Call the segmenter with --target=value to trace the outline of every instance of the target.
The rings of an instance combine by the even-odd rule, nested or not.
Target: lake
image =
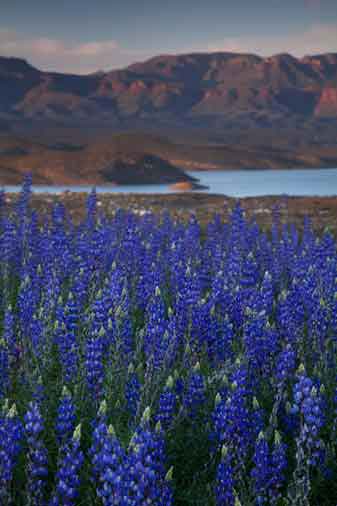
[[[320,169],[272,170],[256,170],[210,171],[206,172],[192,171],[187,173],[199,179],[201,184],[207,186],[208,190],[200,190],[204,193],[214,193],[237,197],[261,196],[266,195],[281,195],[285,194],[295,196],[328,196],[337,195],[337,168],[335,169]],[[133,185],[115,186],[103,185],[95,187],[98,193],[173,193],[169,185],[154,185]],[[54,185],[33,185],[33,191],[39,193],[49,193],[58,194],[65,191],[78,192],[91,192],[92,185],[78,185],[70,186]],[[4,189],[9,192],[20,192],[21,186],[3,185]]]

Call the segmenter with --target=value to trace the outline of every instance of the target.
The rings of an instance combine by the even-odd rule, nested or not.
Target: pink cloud
[[[144,53],[138,50],[133,51],[127,50],[121,47],[116,40],[91,41],[82,43],[66,43],[61,40],[43,37],[31,38],[22,36],[16,32],[6,29],[0,29],[0,54],[4,56],[13,56],[25,58],[34,65],[44,70],[54,71],[79,73],[84,74],[101,70],[107,70],[133,63],[135,59],[146,57]]]
[[[210,42],[203,50],[208,52],[219,51],[228,51],[248,53],[254,53],[263,56],[269,56],[275,54],[284,52],[292,54],[295,56],[301,57],[307,54],[312,54],[333,52],[337,52],[337,23],[317,23],[302,32],[286,33],[282,35],[269,36],[265,35],[229,37],[219,41]]]
[[[82,43],[74,42],[65,42],[61,40],[44,37],[25,37],[14,31],[0,28],[0,54],[6,56],[14,56],[24,58],[37,67],[44,70],[85,74],[99,70],[107,70],[123,67],[136,61],[140,61],[154,55],[153,49],[148,51],[124,48],[114,39],[98,41],[94,40]],[[225,37],[221,40],[210,41],[205,47],[196,46],[182,49],[175,52],[206,52],[223,51],[255,53],[265,57],[282,52],[287,52],[299,57],[308,54],[331,52],[337,52],[337,23],[317,23],[302,32],[293,32],[275,36],[265,35]],[[166,49],[161,47],[156,53],[167,53]]]
[[[321,7],[321,0],[305,0],[305,5],[310,8],[317,8]]]

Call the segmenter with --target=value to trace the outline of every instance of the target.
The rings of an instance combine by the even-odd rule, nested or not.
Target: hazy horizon
[[[261,0],[258,5],[239,0],[225,4],[219,0],[196,6],[192,0],[183,1],[173,0],[169,4],[159,5],[155,0],[147,0],[136,5],[130,0],[120,2],[103,0],[96,5],[87,0],[74,0],[70,3],[62,0],[54,4],[47,4],[41,0],[33,0],[27,4],[14,0],[2,0],[0,31],[0,55],[24,58],[41,70],[86,74],[101,70],[105,71],[117,68],[161,54],[171,54],[225,51],[256,54],[266,56],[282,53],[289,53],[299,57],[309,54],[337,52],[337,2],[333,0],[297,0],[293,1]]]

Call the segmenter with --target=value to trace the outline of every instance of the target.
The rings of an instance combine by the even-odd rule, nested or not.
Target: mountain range
[[[36,183],[126,183],[193,182],[183,170],[303,168],[337,167],[337,53],[308,56],[299,59],[285,53],[266,58],[248,54],[222,53],[195,53],[178,55],[161,55],[119,70],[82,75],[40,71],[23,59],[0,57],[0,183],[20,183],[23,172],[32,171]]]
[[[234,121],[249,115],[258,122],[276,120],[281,117],[300,117],[306,120],[312,118],[337,118],[337,54],[326,54],[310,56],[298,59],[288,54],[281,54],[266,58],[248,54],[222,53],[197,53],[191,54],[158,56],[143,62],[133,64],[123,69],[86,75],[74,75],[40,71],[24,60],[0,57],[0,114],[8,119],[14,118],[78,120],[107,120],[117,125],[125,120],[136,119],[155,121],[168,121],[187,124],[220,124],[229,120]]]

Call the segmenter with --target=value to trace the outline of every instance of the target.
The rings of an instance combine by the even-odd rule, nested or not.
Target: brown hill
[[[0,183],[19,183],[24,172],[33,171],[37,183],[139,183],[182,182],[190,180],[183,171],[188,169],[203,170],[217,169],[323,167],[337,166],[337,54],[314,55],[299,59],[287,54],[281,54],[268,58],[247,54],[221,53],[179,55],[163,55],[131,65],[124,69],[81,76],[40,71],[21,59],[0,57]]]
[[[105,183],[120,184],[154,184],[158,183],[169,184],[188,182],[194,185],[198,179],[189,176],[181,169],[169,161],[167,156],[163,158],[160,154],[165,146],[168,153],[170,144],[159,138],[154,138],[143,136],[120,135],[110,136],[108,140],[92,142],[86,145],[79,145],[56,143],[50,145],[11,135],[13,136],[0,136],[0,184],[20,184],[25,173],[32,172],[34,184],[101,184]]]
[[[254,118],[258,115],[265,118],[292,117],[312,118],[329,117],[337,118],[337,54],[316,55],[298,59],[288,54],[281,54],[268,58],[247,54],[221,53],[197,53],[182,55],[161,55],[141,63],[136,63],[122,70],[81,76],[39,71],[23,60],[12,58],[0,58],[0,112],[12,118],[54,119],[85,121],[108,121],[117,125],[130,118],[154,121],[164,120],[189,124],[198,121],[206,122],[235,120],[248,115]]]
[[[188,182],[197,183],[183,170],[259,169],[305,168],[330,167],[337,166],[337,146],[314,146],[301,147],[277,146],[267,140],[264,145],[225,143],[212,144],[198,139],[197,144],[185,139],[181,142],[156,135],[133,133],[107,135],[81,143],[48,141],[48,137],[39,140],[26,137],[20,137],[13,135],[0,135],[0,184],[20,184],[24,173],[32,171],[34,183],[53,184],[102,184],[106,183],[127,184],[142,184],[162,183],[171,184]]]

